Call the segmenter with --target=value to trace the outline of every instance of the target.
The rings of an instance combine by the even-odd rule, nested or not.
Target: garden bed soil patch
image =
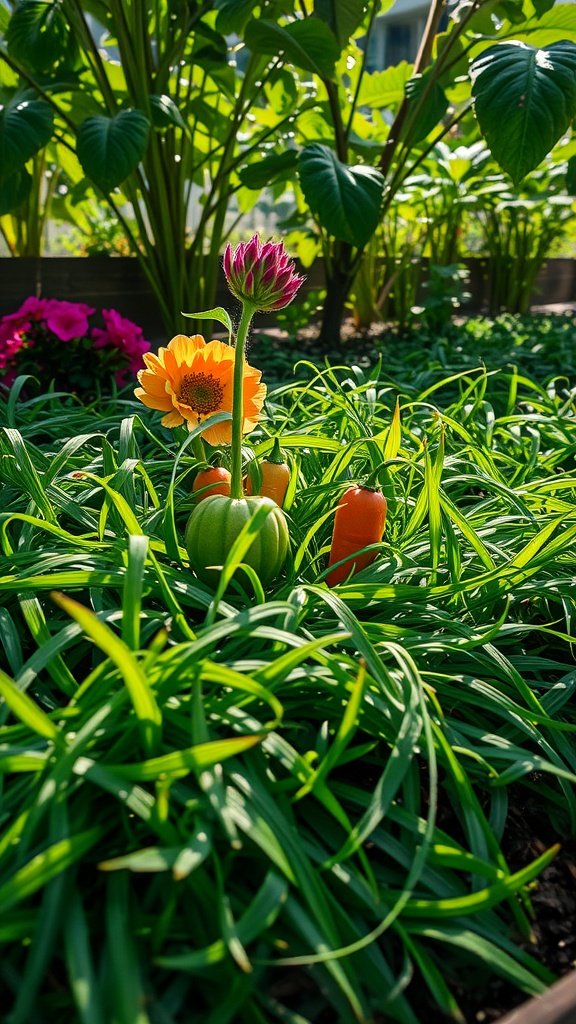
[[[260,328],[256,325],[249,343],[249,361],[258,366],[265,366],[267,375],[283,367],[290,374],[293,366],[300,360],[307,360],[322,366],[326,359],[334,366],[357,364],[364,368],[374,364],[379,353],[388,341],[397,343],[398,332],[394,325],[376,323],[360,332],[350,319],[343,323],[340,339],[335,338],[333,345],[327,346],[319,339],[319,326],[313,324],[301,329],[294,336],[279,328],[266,327]]]
[[[514,790],[510,795],[510,810],[502,848],[511,871],[517,871],[557,842],[561,844],[559,852],[550,865],[533,883],[530,898],[534,914],[532,942],[517,942],[532,956],[547,967],[559,978],[569,974],[576,965],[576,837],[566,838],[553,834],[541,803],[537,798],[531,799],[525,790]],[[514,987],[495,975],[489,981],[479,1001],[473,987],[467,986],[459,991],[455,988],[455,993],[469,1024],[493,1024],[510,1011],[526,1001],[526,997]],[[572,1023],[576,1024],[576,989],[575,985]],[[540,1024],[547,1024],[547,1018],[543,1010]],[[519,1015],[517,1024],[523,1024]]]

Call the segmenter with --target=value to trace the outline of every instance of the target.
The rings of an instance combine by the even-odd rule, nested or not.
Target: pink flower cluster
[[[150,344],[144,338],[141,328],[112,309],[102,311],[103,328],[90,326],[89,318],[96,312],[94,308],[82,303],[32,297],[25,300],[18,310],[0,319],[0,380],[9,386],[19,372],[34,372],[34,368],[44,377],[48,374],[64,383],[67,375],[74,387],[74,373],[82,362],[83,380],[89,375],[91,364],[95,378],[101,379],[104,371],[111,371],[120,387],[128,383],[142,366],[142,355],[150,349]],[[107,358],[95,357],[95,351],[105,349]],[[69,347],[66,354],[59,347],[60,342]]]

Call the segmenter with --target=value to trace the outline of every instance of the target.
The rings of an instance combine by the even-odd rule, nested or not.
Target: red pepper
[[[199,502],[208,497],[217,494],[230,496],[230,486],[231,474],[224,466],[210,466],[199,471],[195,477],[192,486],[192,491]]]
[[[383,535],[387,510],[387,501],[381,491],[363,486],[354,485],[348,488],[339,500],[335,516],[329,562],[330,566],[344,559],[348,559],[326,576],[327,585],[332,587],[346,579],[351,573],[355,573],[372,563],[377,556],[377,552],[373,551],[357,555],[365,546],[381,541]]]

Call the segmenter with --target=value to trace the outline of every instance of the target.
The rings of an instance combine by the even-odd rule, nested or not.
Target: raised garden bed
[[[573,972],[552,986],[546,994],[537,997],[521,1005],[499,1020],[499,1024],[572,1024],[576,1018],[576,973]]]
[[[166,329],[161,320],[154,295],[136,258],[93,256],[89,257],[0,258],[0,316],[13,311],[28,295],[35,294],[73,301],[82,301],[99,308],[113,307],[129,318],[146,324],[148,335],[155,342],[166,338]],[[544,265],[537,276],[531,304],[539,307],[551,304],[568,307],[576,303],[576,259],[550,259]],[[470,269],[470,298],[462,307],[462,313],[471,314],[488,310],[490,268],[485,260],[472,258],[466,261]],[[323,264],[319,261],[306,271],[307,278],[302,294],[323,286]],[[258,321],[261,325],[276,324],[276,316],[261,313]],[[215,304],[226,302],[225,290],[221,285]]]

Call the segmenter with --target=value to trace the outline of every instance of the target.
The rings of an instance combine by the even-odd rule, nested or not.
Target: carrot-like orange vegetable
[[[270,456],[261,462],[252,479],[252,474],[248,472],[246,483],[246,493],[249,495],[254,493],[254,488],[256,485],[258,494],[271,498],[282,508],[290,480],[291,473],[289,465],[284,461],[278,438],[276,438]]]
[[[198,502],[210,496],[217,494],[230,496],[230,486],[231,474],[225,467],[216,465],[205,468],[199,471],[195,477],[192,486],[192,491]]]
[[[381,541],[384,530],[387,508],[387,500],[380,491],[368,487],[355,485],[348,488],[339,500],[336,510],[329,561],[330,566],[346,558],[344,562],[327,575],[326,582],[331,587],[345,580],[351,573],[355,573],[373,562],[378,552],[373,551],[357,555],[365,546]]]

